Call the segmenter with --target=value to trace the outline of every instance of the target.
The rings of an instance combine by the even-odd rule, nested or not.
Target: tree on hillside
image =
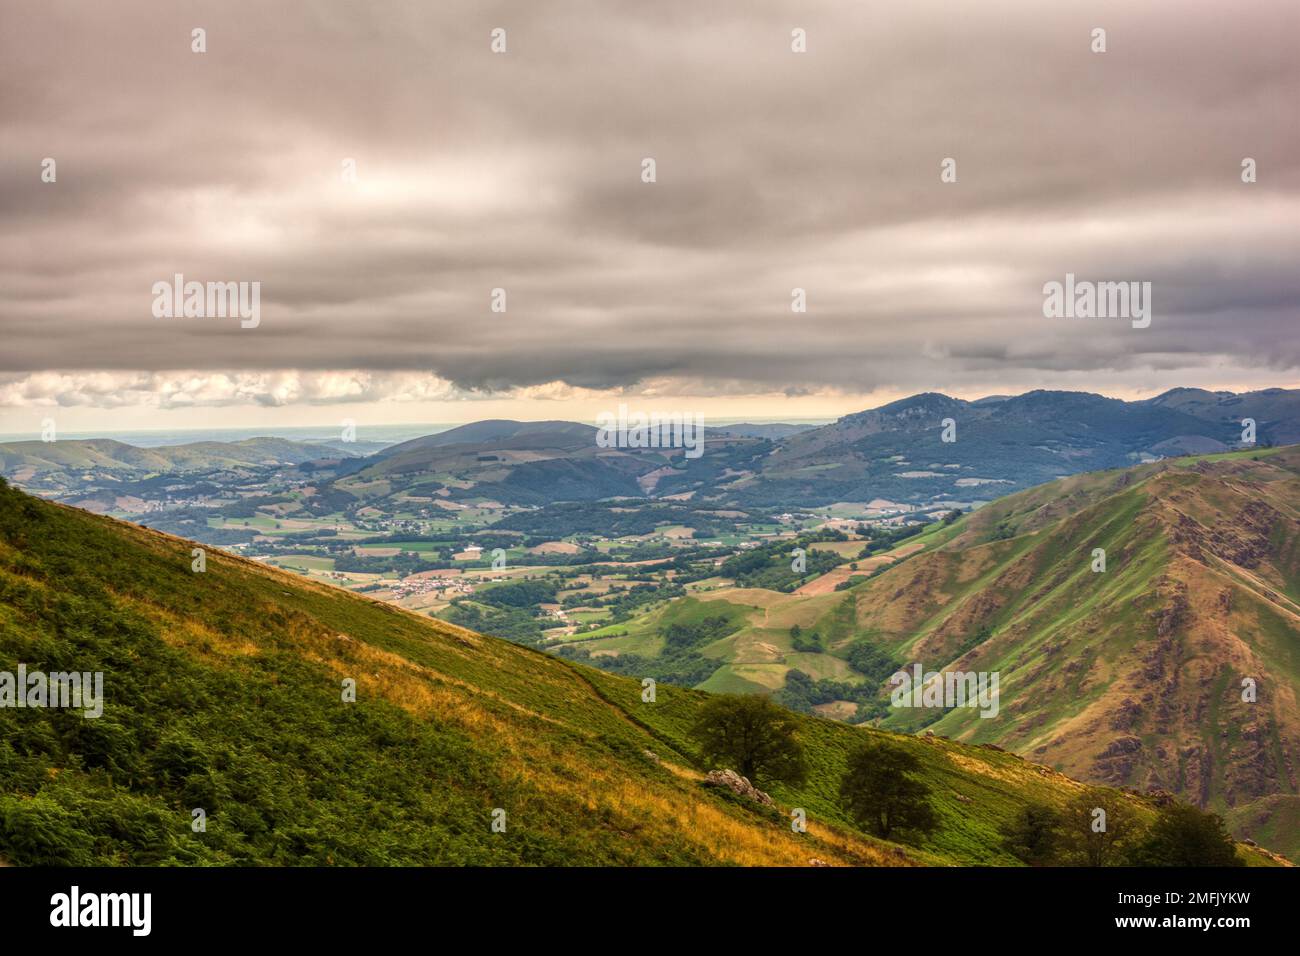
[[[705,763],[724,769],[733,769],[756,785],[780,782],[796,784],[805,780],[807,769],[803,748],[795,736],[796,720],[790,712],[757,695],[717,695],[704,705],[690,733],[699,746]]]
[[[1044,804],[1029,804],[1022,808],[1008,825],[1001,829],[1004,849],[1028,865],[1039,866],[1054,862],[1061,844],[1061,817],[1054,808]]]
[[[878,684],[884,682],[888,677],[899,669],[900,664],[888,654],[868,641],[864,640],[851,646],[846,657],[849,664],[852,668],[867,677],[869,681]]]
[[[1235,844],[1224,828],[1224,822],[1218,815],[1203,811],[1189,804],[1175,803],[1162,809],[1159,817],[1135,852],[1133,862],[1141,866],[1184,867],[1225,866],[1242,866],[1242,862],[1237,856]]]
[[[1140,833],[1140,826],[1129,805],[1118,792],[1086,791],[1077,796],[1067,808],[1062,818],[1061,835],[1066,852],[1073,864],[1096,867],[1121,864],[1126,849],[1131,846]]]
[[[938,826],[938,819],[929,801],[930,788],[915,776],[921,768],[919,759],[901,746],[884,741],[864,745],[849,756],[847,772],[841,782],[840,794],[842,802],[860,826],[880,837],[887,838],[901,831],[921,836],[933,831]]]

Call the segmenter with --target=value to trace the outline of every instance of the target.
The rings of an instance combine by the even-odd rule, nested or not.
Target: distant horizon
[[[1173,386],[1131,398],[1083,388],[1032,388],[1017,392],[969,392],[936,388],[866,401],[831,415],[711,415],[698,407],[706,402],[679,401],[661,396],[642,399],[624,394],[602,402],[583,401],[582,407],[595,406],[590,415],[565,414],[573,402],[534,400],[529,407],[547,406],[533,415],[516,414],[482,414],[454,421],[367,419],[344,404],[330,407],[339,417],[332,421],[270,421],[252,425],[245,422],[155,424],[132,427],[119,427],[64,423],[66,409],[29,409],[27,416],[34,426],[26,430],[0,427],[0,444],[35,440],[41,436],[41,419],[54,418],[58,436],[67,440],[111,438],[133,444],[122,435],[145,439],[174,439],[145,441],[142,447],[208,440],[242,440],[259,437],[275,437],[326,440],[347,421],[354,423],[360,440],[394,443],[488,420],[531,422],[554,421],[593,424],[599,411],[615,409],[621,402],[636,411],[691,411],[703,415],[707,427],[723,427],[740,424],[780,424],[820,426],[853,414],[871,410],[921,394],[940,394],[969,403],[996,397],[1014,398],[1037,391],[1088,394],[1128,402],[1146,401],[1180,389],[1241,395],[1272,390],[1298,390],[1299,384],[1240,389],[1214,388],[1193,385]],[[235,411],[231,409],[152,410],[155,416],[194,412]],[[0,426],[7,425],[15,417],[0,410]],[[280,408],[261,411],[283,412]]]
[[[122,436],[164,436],[182,439],[177,441],[158,441],[156,445],[171,445],[203,440],[204,435],[230,435],[233,441],[262,437],[295,438],[290,432],[313,433],[308,437],[319,440],[337,433],[338,425],[277,425],[266,427],[229,426],[201,428],[166,428],[75,430],[60,432],[58,437],[64,440],[87,440],[104,437],[133,444]],[[463,422],[391,423],[358,424],[358,441],[403,441],[426,435],[435,434],[484,421],[499,420],[527,422],[559,421],[577,424],[591,424],[566,418],[508,419],[478,418]],[[836,418],[790,418],[780,419],[747,418],[707,421],[705,426],[720,427],[742,424],[781,424],[817,426],[832,423]],[[12,433],[0,432],[0,444],[40,439],[40,432]],[[402,438],[374,437],[376,432],[390,433],[401,432]]]

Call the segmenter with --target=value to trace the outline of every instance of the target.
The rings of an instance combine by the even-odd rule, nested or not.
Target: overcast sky
[[[834,415],[921,390],[968,396],[1055,386],[1133,397],[1180,385],[1242,389],[1300,384],[1300,55],[1300,6],[1293,1],[1104,3],[592,2],[70,2],[0,1],[0,431],[32,431],[47,414],[81,427],[332,422],[343,414],[378,421],[460,421],[492,416],[587,419],[620,400],[754,417]],[[233,318],[154,318],[152,285],[179,272],[188,280],[261,282],[260,325],[245,329]],[[1088,280],[1152,282],[1153,320],[1044,318],[1042,286],[1069,273]],[[806,289],[807,314],[790,311],[793,288]],[[490,311],[492,289],[506,289],[507,312]],[[941,183],[941,161],[956,160],[957,182]],[[493,54],[490,32],[505,29],[507,53]],[[793,29],[806,30],[807,53],[791,52]],[[642,183],[642,159],[655,159],[657,182]],[[1242,183],[1244,158],[1256,160],[1258,182]],[[193,29],[206,30],[206,53],[191,52]],[[1091,51],[1096,27],[1106,29],[1106,53]],[[43,159],[55,159],[56,181],[42,182]]]

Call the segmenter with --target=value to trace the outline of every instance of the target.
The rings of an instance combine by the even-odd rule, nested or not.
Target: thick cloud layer
[[[286,401],[349,401],[409,385],[416,395],[563,384],[587,390],[679,381],[702,391],[920,390],[995,380],[1005,392],[1062,381],[1075,388],[1179,376],[1187,383],[1293,384],[1300,361],[1300,163],[1299,8],[1289,0],[1244,3],[827,3],[341,2],[94,3],[5,0],[0,38],[0,211],[1,403],[62,388],[72,401],[111,404],[156,387],[129,375],[179,369],[218,373],[189,391],[274,403],[293,374]],[[1152,282],[1154,320],[1142,330],[1121,319],[1044,319],[1042,285],[1070,272],[1083,279]],[[234,318],[154,318],[152,285],[179,273],[189,280],[261,282],[261,324],[244,330]],[[491,53],[490,31],[505,28],[508,53]],[[791,313],[793,288],[806,289],[808,313]],[[807,31],[807,53],[790,52],[793,28]],[[1257,161],[1258,183],[1242,183],[1243,158]],[[506,289],[507,312],[490,311],[492,289]],[[641,182],[643,158],[657,161],[657,183]],[[955,158],[957,182],[940,182],[940,163]],[[192,29],[205,29],[207,53],[191,52]],[[1091,52],[1095,27],[1106,29],[1107,53]],[[41,182],[44,158],[57,161],[57,181]],[[374,373],[350,387],[337,368]],[[356,182],[341,176],[344,159],[356,160]]]

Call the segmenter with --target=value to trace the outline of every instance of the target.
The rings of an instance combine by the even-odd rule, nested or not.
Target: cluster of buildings
[[[426,595],[448,599],[470,595],[474,590],[473,584],[463,578],[429,577],[408,577],[393,585],[391,589],[394,598],[400,599],[411,596]]]
[[[354,522],[358,528],[373,532],[408,533],[424,535],[430,533],[432,522],[413,519],[398,519],[384,518],[378,519],[368,518],[366,519],[358,519]]]

